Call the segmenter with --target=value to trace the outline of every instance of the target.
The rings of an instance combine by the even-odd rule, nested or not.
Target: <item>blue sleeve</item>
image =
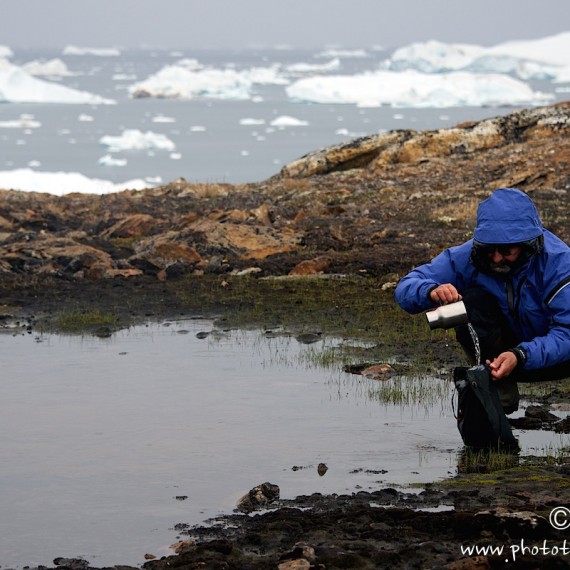
[[[437,305],[429,297],[429,292],[440,284],[451,283],[460,291],[465,287],[465,276],[472,273],[471,266],[469,260],[471,248],[471,240],[459,246],[453,247],[445,250],[430,262],[414,269],[399,281],[394,294],[395,299],[402,309],[413,314],[435,307]]]
[[[568,250],[552,259],[551,265],[555,268],[549,282],[555,284],[550,290],[545,291],[545,304],[548,309],[550,317],[550,325],[546,334],[521,343],[527,354],[527,360],[525,364],[525,369],[533,370],[552,366],[569,360],[570,355],[570,253]]]

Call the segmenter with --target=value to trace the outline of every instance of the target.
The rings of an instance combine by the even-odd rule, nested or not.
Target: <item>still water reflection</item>
[[[0,566],[4,568],[51,563],[54,557],[82,556],[95,565],[142,564],[145,552],[164,556],[178,535],[173,528],[177,523],[196,524],[214,515],[232,510],[241,495],[265,480],[280,486],[282,498],[315,492],[344,492],[437,479],[456,473],[456,453],[461,447],[448,396],[429,406],[390,406],[368,396],[376,381],[310,365],[305,356],[309,346],[285,335],[267,339],[260,331],[235,331],[201,334],[214,329],[208,320],[185,320],[135,327],[106,339],[49,335],[1,335],[0,340],[3,369],[0,384],[1,471],[0,476]],[[316,471],[321,461],[330,468],[322,478]]]

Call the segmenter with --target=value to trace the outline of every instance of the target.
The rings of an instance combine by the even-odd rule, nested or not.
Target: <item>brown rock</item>
[[[0,257],[11,265],[34,266],[37,273],[44,266],[49,266],[51,273],[55,267],[62,272],[66,271],[74,273],[80,270],[96,266],[108,269],[115,268],[111,256],[107,253],[94,247],[76,242],[72,239],[48,236],[42,236],[32,241],[16,242],[0,248]]]
[[[0,216],[0,232],[11,232],[14,228],[14,224],[2,216]]]
[[[138,266],[143,262],[152,266],[160,270],[164,270],[171,265],[176,263],[188,269],[193,268],[202,262],[202,257],[195,248],[183,242],[179,242],[175,241],[178,236],[177,232],[168,232],[166,234],[151,238],[145,238],[138,241],[135,245],[135,254],[129,260],[133,265]]]
[[[194,232],[198,232],[208,245],[234,252],[243,260],[263,259],[271,255],[290,252],[299,249],[300,236],[294,232],[276,229],[271,227],[232,223],[224,223],[218,219],[210,217],[199,220],[190,226]]]
[[[386,380],[390,378],[394,373],[394,369],[388,364],[377,364],[368,367],[362,370],[361,375],[377,380]]]
[[[311,260],[305,260],[296,265],[294,268],[289,271],[289,275],[294,276],[302,276],[313,275],[317,274],[322,273],[330,266],[330,259],[326,257],[321,257]]]
[[[126,217],[125,219],[121,220],[105,231],[100,236],[104,238],[124,238],[145,236],[151,234],[157,223],[154,217],[146,214],[136,214]]]

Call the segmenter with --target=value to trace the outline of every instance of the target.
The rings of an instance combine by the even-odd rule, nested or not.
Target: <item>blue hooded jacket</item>
[[[399,282],[394,294],[397,302],[403,309],[413,314],[437,307],[429,296],[430,291],[439,284],[452,283],[461,292],[469,288],[478,287],[492,294],[496,299],[521,347],[526,351],[527,358],[524,368],[530,370],[552,366],[570,359],[570,247],[549,231],[544,229],[534,204],[529,196],[517,189],[508,188],[497,190],[479,205],[473,239],[461,245],[447,249],[428,263],[414,269]],[[538,239],[544,242],[541,247],[505,276],[476,268],[472,261],[473,242],[484,244],[514,244]],[[510,305],[507,295],[508,288],[513,292]]]

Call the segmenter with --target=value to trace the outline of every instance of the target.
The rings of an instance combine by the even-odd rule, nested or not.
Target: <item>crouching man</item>
[[[508,188],[497,190],[479,205],[473,238],[462,244],[445,250],[430,262],[414,269],[399,282],[394,294],[397,302],[405,311],[413,314],[460,300],[465,304],[469,320],[479,338],[482,362],[488,365],[497,386],[502,406],[507,414],[518,409],[519,396],[517,382],[554,381],[570,376],[570,246],[543,227],[536,207],[528,195],[517,189]],[[456,327],[457,339],[469,357],[471,364],[476,364],[473,340],[466,326]]]

